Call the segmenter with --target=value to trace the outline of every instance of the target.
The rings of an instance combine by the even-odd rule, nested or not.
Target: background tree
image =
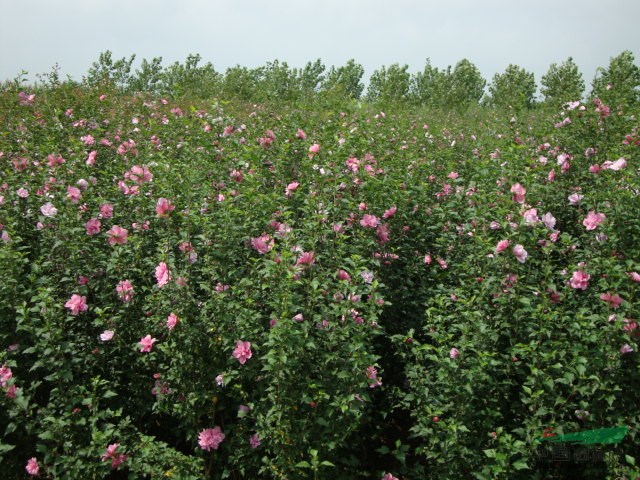
[[[516,65],[510,64],[503,74],[495,74],[489,86],[489,94],[488,103],[493,106],[498,107],[510,106],[517,110],[524,108],[529,108],[533,106],[536,92],[536,85],[533,73],[526,70]]]
[[[129,81],[129,86],[133,91],[140,92],[158,93],[163,81],[163,76],[162,57],[155,57],[150,61],[143,59],[141,64]]]
[[[343,66],[337,68],[333,66],[329,69],[322,87],[323,92],[345,96],[356,100],[360,98],[364,90],[364,85],[361,80],[364,74],[364,68],[359,64],[355,62],[352,58]]]
[[[222,96],[228,98],[233,98],[244,101],[255,101],[259,80],[261,73],[259,69],[251,69],[238,65],[227,69],[222,80],[221,88]]]
[[[162,88],[165,93],[176,98],[187,96],[198,98],[204,98],[215,95],[219,89],[220,77],[210,62],[202,66],[198,66],[202,58],[199,54],[189,54],[186,59],[184,64],[176,62],[166,69],[163,76]]]
[[[131,67],[135,58],[135,54],[128,59],[125,57],[114,61],[112,57],[112,52],[108,50],[99,54],[99,58],[97,62],[93,62],[84,80],[91,86],[95,86],[109,84],[121,90],[125,90],[129,84]]]
[[[466,110],[469,106],[478,104],[483,96],[486,83],[480,72],[474,64],[466,59],[464,59],[457,63],[452,73],[447,75],[446,103],[449,108],[454,108],[461,111]]]
[[[325,66],[319,58],[314,62],[308,62],[303,69],[299,70],[299,87],[301,90],[302,94],[306,99],[318,92],[325,78],[324,71],[325,73]]]
[[[559,65],[555,63],[552,64],[547,72],[541,79],[541,92],[544,97],[544,102],[555,107],[559,107],[564,103],[581,99],[585,88],[585,84],[581,73],[571,57]]]
[[[411,77],[410,93],[412,100],[420,105],[432,107],[444,107],[444,99],[449,82],[450,68],[446,71],[442,71],[437,68],[432,66],[429,58],[427,58],[425,66],[422,72],[418,72]]]
[[[370,79],[367,95],[368,99],[372,101],[378,101],[384,103],[394,103],[404,101],[408,99],[411,82],[411,76],[408,72],[408,65],[404,65],[400,66],[397,62],[387,67],[383,66],[379,69],[374,71]]]
[[[600,67],[597,71],[596,76],[593,82],[592,97],[597,97],[607,104],[612,104],[617,106],[628,105],[636,105],[640,100],[640,69],[634,62],[634,56],[631,51],[626,50],[616,57],[611,58],[608,69]]]

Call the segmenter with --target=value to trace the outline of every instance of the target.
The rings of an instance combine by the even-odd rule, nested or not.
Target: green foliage
[[[608,68],[599,68],[596,76],[593,82],[591,97],[598,98],[607,104],[611,104],[616,108],[621,108],[626,105],[633,106],[637,105],[640,101],[640,67],[634,63],[635,59],[633,53],[627,50],[615,57],[611,58]]]
[[[494,107],[511,107],[516,110],[532,107],[535,99],[536,87],[534,76],[532,72],[528,72],[524,69],[516,65],[510,64],[502,74],[495,74],[492,80],[488,87],[489,95],[487,102]]]
[[[396,103],[401,102],[407,99],[409,93],[411,76],[408,72],[408,65],[401,66],[396,63],[387,67],[383,66],[378,70],[374,71],[370,78],[367,93],[368,100],[382,104]]]
[[[544,97],[544,102],[558,109],[562,104],[569,102],[577,101],[582,99],[585,87],[582,75],[570,56],[568,59],[559,65],[553,63],[547,72],[541,79],[541,92]]]

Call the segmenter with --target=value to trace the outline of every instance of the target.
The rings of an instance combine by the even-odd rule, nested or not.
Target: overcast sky
[[[68,75],[79,81],[102,51],[111,50],[115,59],[136,54],[136,64],[144,58],[162,57],[165,66],[177,61],[183,62],[189,53],[198,53],[218,71],[237,65],[257,67],[275,59],[287,62],[292,68],[320,58],[327,67],[344,65],[351,57],[364,66],[366,79],[379,67],[393,63],[408,64],[411,72],[421,71],[428,57],[434,67],[445,68],[466,57],[477,66],[487,81],[513,63],[533,72],[537,83],[552,63],[561,63],[572,55],[589,87],[598,66],[607,67],[610,58],[630,49],[640,65],[640,0],[217,0],[0,0],[0,80],[12,79],[22,70],[27,70],[32,81],[37,73],[48,73],[57,62],[63,79]]]

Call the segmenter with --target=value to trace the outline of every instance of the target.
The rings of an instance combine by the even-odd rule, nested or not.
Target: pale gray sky
[[[435,67],[445,68],[466,57],[478,67],[487,81],[513,63],[533,72],[537,83],[552,63],[561,63],[571,55],[580,68],[588,88],[598,66],[607,67],[610,58],[630,49],[640,65],[640,0],[385,0],[161,0],[0,0],[0,80],[12,79],[24,68],[32,81],[37,73],[48,73],[57,62],[63,79],[68,75],[79,81],[102,51],[111,50],[115,59],[136,53],[137,61],[161,56],[165,66],[177,61],[183,62],[189,53],[200,53],[204,63],[211,61],[218,72],[237,64],[253,68],[277,59],[297,68],[320,57],[327,67],[344,65],[351,57],[365,67],[365,80],[380,66],[395,63],[408,64],[412,73],[421,70],[428,56]]]

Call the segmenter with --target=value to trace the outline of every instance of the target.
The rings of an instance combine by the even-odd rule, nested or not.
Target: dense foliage
[[[478,105],[484,84],[471,62],[460,62],[453,71],[425,70],[424,80],[474,85],[469,92],[459,86],[455,109],[448,112],[445,104],[411,101],[415,86],[404,67],[393,65],[376,77],[380,105],[360,103],[362,68],[353,62],[325,74],[319,60],[292,74],[286,63],[273,62],[258,72],[238,66],[221,76],[195,56],[164,71],[156,58],[131,77],[132,58],[114,61],[105,53],[82,84],[60,81],[53,72],[37,90],[6,83],[0,96],[0,462],[5,478],[97,479],[104,478],[378,478],[391,479],[456,478],[636,478],[640,456],[640,373],[638,315],[640,283],[640,205],[638,107],[628,55],[603,72],[608,99],[557,98],[564,90],[552,87],[553,79],[576,75],[548,75],[549,104],[498,102],[511,76],[494,78],[491,107]],[[557,463],[542,454],[541,437],[613,426],[631,427],[622,444],[604,447],[603,459]],[[402,99],[383,85],[390,77],[402,83]],[[625,68],[631,73],[622,93],[616,93],[616,79]],[[527,73],[512,67],[513,77],[529,88]],[[218,92],[208,98],[199,89]]]

